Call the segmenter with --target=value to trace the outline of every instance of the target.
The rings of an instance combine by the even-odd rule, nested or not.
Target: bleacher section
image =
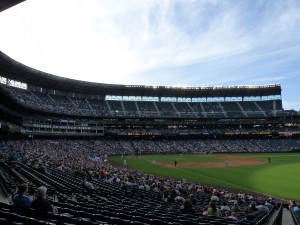
[[[300,212],[299,211],[297,212],[291,211],[292,217],[295,225],[300,225]]]
[[[125,149],[126,153],[132,152],[132,149],[140,149],[142,154],[153,149],[158,152],[187,149],[192,146],[199,149],[210,146],[215,149],[219,149],[218,142],[205,141],[198,145],[196,140],[192,142],[170,141],[153,141],[149,140],[143,141],[89,140],[17,140],[1,142],[0,147],[5,155],[13,149],[17,149],[22,159],[15,167],[3,158],[0,162],[0,176],[2,193],[11,201],[16,189],[17,185],[25,182],[29,184],[29,194],[33,196],[37,187],[43,185],[48,188],[48,201],[58,209],[58,214],[38,212],[32,209],[18,211],[10,204],[0,202],[0,223],[19,225],[35,224],[62,225],[74,224],[78,225],[115,224],[127,224],[182,225],[207,225],[211,224],[218,225],[264,225],[275,209],[275,205],[268,204],[268,212],[264,211],[249,212],[245,211],[251,202],[266,202],[266,198],[247,193],[228,191],[205,185],[146,174],[113,166],[106,162],[96,161],[94,155],[104,159],[106,154],[120,154],[120,149]],[[230,208],[238,201],[238,221],[229,220],[230,211],[222,211],[221,217],[203,215],[205,208],[211,200],[212,194],[218,195],[220,200],[216,202],[218,208],[225,201]],[[177,194],[175,190],[180,191],[182,195],[191,198],[196,213],[187,213],[181,209],[182,203],[175,200]],[[94,189],[85,188],[81,183],[83,173],[93,183]],[[244,143],[228,141],[224,146],[238,148]],[[99,177],[98,172],[101,168],[106,170],[105,177]],[[46,166],[47,170],[41,170],[41,166]],[[63,171],[59,168],[63,163]]]
[[[249,152],[279,152],[289,151],[294,148],[300,148],[300,141],[298,140],[281,139],[269,140],[265,139],[245,140],[188,140],[111,140],[107,139],[105,140],[96,140],[90,141],[86,140],[76,141],[65,141],[66,143],[63,150],[71,153],[77,149],[81,149],[84,147],[88,152],[92,149],[97,149],[97,154],[107,154],[111,155],[120,154],[135,154],[138,150],[140,154],[159,153],[205,153],[242,152],[246,153]],[[37,149],[41,148],[53,151],[58,151],[60,149],[59,142],[48,140],[27,141],[0,142],[0,149],[7,150],[14,148],[25,149]],[[82,156],[78,152],[78,157]],[[75,158],[71,157],[74,160],[78,160]]]
[[[61,114],[106,117],[122,117],[149,118],[147,117],[162,118],[257,118],[255,117],[263,118],[269,116],[274,116],[282,114],[282,104],[280,100],[252,101],[218,102],[161,102],[122,101],[102,100],[98,100],[86,98],[79,98],[63,96],[59,95],[47,94],[39,92],[29,91],[0,84],[0,88],[4,90],[18,102],[26,107],[34,109],[42,110],[46,112],[52,112]]]
[[[7,223],[12,222],[17,222],[20,224],[51,224],[78,224],[82,225],[105,224],[147,224],[172,225],[187,224],[194,225],[198,224],[205,225],[213,224],[218,225],[232,224],[241,225],[262,224],[268,219],[269,215],[265,212],[257,212],[252,214],[255,221],[248,220],[243,210],[248,207],[249,201],[240,204],[241,211],[238,216],[239,222],[235,222],[225,218],[229,216],[228,212],[222,212],[222,218],[214,217],[208,217],[202,215],[203,210],[210,201],[211,195],[210,191],[206,187],[198,185],[194,187],[202,191],[189,191],[193,196],[193,200],[195,203],[196,214],[183,214],[179,203],[172,201],[165,201],[157,196],[157,192],[141,189],[133,189],[131,185],[122,185],[122,183],[110,181],[109,175],[106,180],[93,180],[95,190],[87,190],[80,185],[80,178],[69,172],[60,173],[54,169],[49,169],[49,174],[45,175],[26,165],[20,164],[17,176],[22,177],[30,184],[30,194],[34,195],[35,188],[41,185],[46,185],[48,188],[48,199],[52,204],[58,208],[59,214],[43,213],[36,213],[36,211],[31,209],[19,211],[8,204],[1,203],[0,218]],[[9,166],[2,162],[1,167],[2,170],[8,170]],[[151,180],[153,175],[145,176],[145,180]],[[170,199],[176,196],[173,192],[169,192]],[[11,187],[15,187],[16,184],[12,180]],[[223,195],[220,201],[227,201]],[[230,208],[233,203],[228,202]],[[274,209],[271,208],[270,214]],[[162,181],[162,178],[157,178]]]
[[[137,108],[136,106],[136,102],[132,101],[123,101],[122,103],[124,107],[125,112],[125,116],[132,117],[139,117],[139,113]]]
[[[103,117],[101,116],[107,117],[105,116],[110,116],[110,111],[105,101],[102,101],[93,99],[89,99],[88,101],[92,109],[95,112],[96,116]]]

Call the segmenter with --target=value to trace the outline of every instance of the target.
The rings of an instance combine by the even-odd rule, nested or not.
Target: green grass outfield
[[[185,162],[210,162],[225,161],[222,159],[214,157],[218,154],[210,155],[195,154],[185,155],[186,154],[180,155],[149,155],[137,157],[133,156],[127,156],[123,158],[120,156],[113,156],[108,159],[123,166],[123,161],[126,157],[128,167],[136,169],[145,173],[160,175],[180,179],[184,178],[189,181],[212,185],[250,192],[254,192],[269,195],[287,200],[291,199],[300,200],[300,177],[299,173],[300,169],[300,153],[261,153],[259,154],[246,154],[248,158],[254,157],[266,160],[265,164],[253,166],[230,167],[230,162],[226,168],[185,168],[165,167],[158,164],[161,163],[172,163],[175,158],[178,164]],[[235,156],[238,155],[245,157],[245,154],[230,154]],[[156,165],[152,166],[152,160],[156,160]],[[271,164],[267,163],[269,156],[271,159]]]

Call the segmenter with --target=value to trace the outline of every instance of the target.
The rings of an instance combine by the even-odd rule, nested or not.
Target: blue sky
[[[43,71],[57,75],[77,79],[102,83],[156,85],[193,86],[252,85],[282,84],[283,108],[300,110],[300,0],[228,0],[224,1],[212,0],[88,0],[28,0],[16,6],[0,13],[0,50],[24,64]]]

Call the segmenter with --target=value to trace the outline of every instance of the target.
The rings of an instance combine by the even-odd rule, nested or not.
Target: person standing
[[[228,164],[228,160],[226,160],[228,159],[224,160],[224,165],[227,166]]]
[[[175,159],[174,161],[174,165],[176,168],[177,164],[177,161]]]
[[[156,162],[156,160],[152,160],[152,165],[155,166]]]
[[[127,168],[127,162],[125,158],[123,164],[124,162],[124,168]]]

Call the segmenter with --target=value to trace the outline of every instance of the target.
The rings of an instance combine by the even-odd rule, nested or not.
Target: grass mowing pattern
[[[266,159],[271,158],[271,164],[267,163],[263,165],[238,167],[214,168],[179,168],[171,167],[169,168],[158,165],[152,166],[152,160],[156,160],[157,163],[164,162],[168,162],[172,163],[175,158],[178,163],[185,162],[209,162],[222,161],[222,159],[214,158],[204,155],[191,154],[191,155],[162,155],[152,155],[136,157],[126,157],[128,167],[136,169],[145,173],[160,175],[180,179],[184,178],[189,181],[229,188],[266,194],[279,198],[300,200],[299,190],[300,178],[298,171],[300,170],[300,153],[262,153],[258,154],[248,154],[247,157],[253,157]],[[119,156],[109,157],[110,160],[123,165],[123,160],[125,159]],[[242,155],[240,154],[230,154],[233,155]]]

